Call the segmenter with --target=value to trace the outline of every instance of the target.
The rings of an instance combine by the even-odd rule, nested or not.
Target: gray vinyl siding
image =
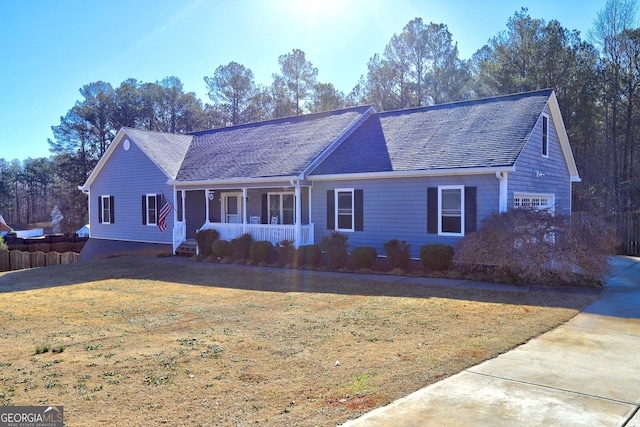
[[[154,225],[142,225],[142,196],[146,194],[159,194],[163,192],[169,201],[173,204],[173,189],[167,183],[168,178],[140,149],[135,143],[131,143],[130,149],[126,152],[120,143],[90,187],[90,211],[91,237],[105,239],[172,244],[172,232],[174,221],[173,213],[169,214],[167,221],[167,228],[163,233]],[[109,195],[114,196],[114,214],[115,220],[113,224],[99,224],[98,219],[98,211],[97,200],[100,195]]]
[[[508,174],[508,191],[507,206],[512,209],[514,201],[514,193],[542,193],[555,195],[555,212],[559,214],[571,214],[571,185],[569,172],[560,144],[554,123],[547,106],[544,112],[549,118],[548,158],[543,157],[541,149],[542,143],[542,118],[539,119],[516,163],[516,171]],[[536,177],[536,171],[543,173],[543,176]]]
[[[380,255],[384,255],[384,243],[394,238],[407,241],[411,246],[411,256],[418,258],[420,246],[431,243],[455,244],[460,238],[427,233],[427,188],[443,185],[456,185],[475,186],[477,190],[477,225],[490,214],[498,210],[499,184],[495,174],[485,175],[414,178],[377,179],[366,180],[315,182],[312,189],[312,220],[315,230],[315,243],[320,244],[323,237],[330,235],[332,231],[327,229],[327,206],[326,197],[327,191],[339,188],[363,189],[364,231],[344,232],[348,237],[349,251],[358,246],[374,246]]]

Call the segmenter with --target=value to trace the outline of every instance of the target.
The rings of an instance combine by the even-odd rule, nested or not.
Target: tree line
[[[25,223],[49,220],[52,208],[57,205],[65,218],[63,228],[73,231],[87,221],[87,201],[76,187],[83,183],[119,129],[124,126],[148,130],[182,133],[367,104],[384,111],[416,107],[547,88],[555,89],[583,183],[574,186],[573,209],[609,217],[640,210],[640,184],[638,162],[640,143],[640,28],[636,27],[636,0],[608,0],[597,16],[585,40],[578,31],[565,29],[557,20],[547,21],[531,17],[525,7],[508,19],[505,29],[492,38],[469,59],[460,59],[457,45],[445,24],[427,23],[416,17],[390,39],[383,52],[370,58],[367,69],[349,93],[339,92],[332,83],[318,81],[318,70],[300,49],[279,56],[279,71],[273,74],[270,86],[256,83],[251,68],[235,62],[217,67],[211,76],[204,77],[209,102],[204,103],[192,92],[185,92],[180,78],[173,76],[151,83],[128,79],[115,88],[109,83],[100,81],[87,84],[80,89],[81,99],[52,127],[53,139],[48,140],[52,157],[9,162],[0,158],[0,211],[10,223]]]

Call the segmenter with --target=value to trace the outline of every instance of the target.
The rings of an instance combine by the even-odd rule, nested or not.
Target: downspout
[[[497,171],[496,176],[499,181],[499,212],[502,213],[507,211],[508,187],[508,172],[504,171]]]
[[[290,184],[294,186],[295,192],[295,207],[296,213],[295,217],[294,246],[297,249],[300,245],[302,234],[301,211],[301,192],[300,181],[291,179]]]

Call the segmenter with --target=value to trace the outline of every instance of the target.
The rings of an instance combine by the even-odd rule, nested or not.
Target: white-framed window
[[[465,212],[465,208],[464,185],[438,186],[438,235],[460,236],[464,236]]]
[[[113,196],[107,195],[103,195],[99,197],[99,223],[104,224],[109,224],[113,223]]]
[[[543,114],[542,119],[542,134],[541,149],[541,153],[543,157],[548,158],[549,156],[549,117],[545,114]]]
[[[144,197],[146,197],[146,225],[153,225],[153,226],[157,225],[157,214],[158,216],[157,207],[157,194],[148,194]]]
[[[354,189],[335,189],[335,222],[337,231],[355,231],[354,200]]]
[[[555,198],[554,194],[534,193],[514,193],[514,208],[522,208],[548,210],[554,213],[555,207]]]
[[[278,218],[277,223],[280,224],[295,224],[295,194],[292,192],[282,192],[280,193],[268,193],[267,202],[268,200],[269,224],[276,217]]]

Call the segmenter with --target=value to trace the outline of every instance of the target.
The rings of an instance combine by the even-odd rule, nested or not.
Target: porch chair
[[[277,225],[278,224],[278,220],[279,220],[278,216],[272,216],[271,220],[271,224],[273,225]]]
[[[250,224],[260,224],[260,216],[250,216]]]

